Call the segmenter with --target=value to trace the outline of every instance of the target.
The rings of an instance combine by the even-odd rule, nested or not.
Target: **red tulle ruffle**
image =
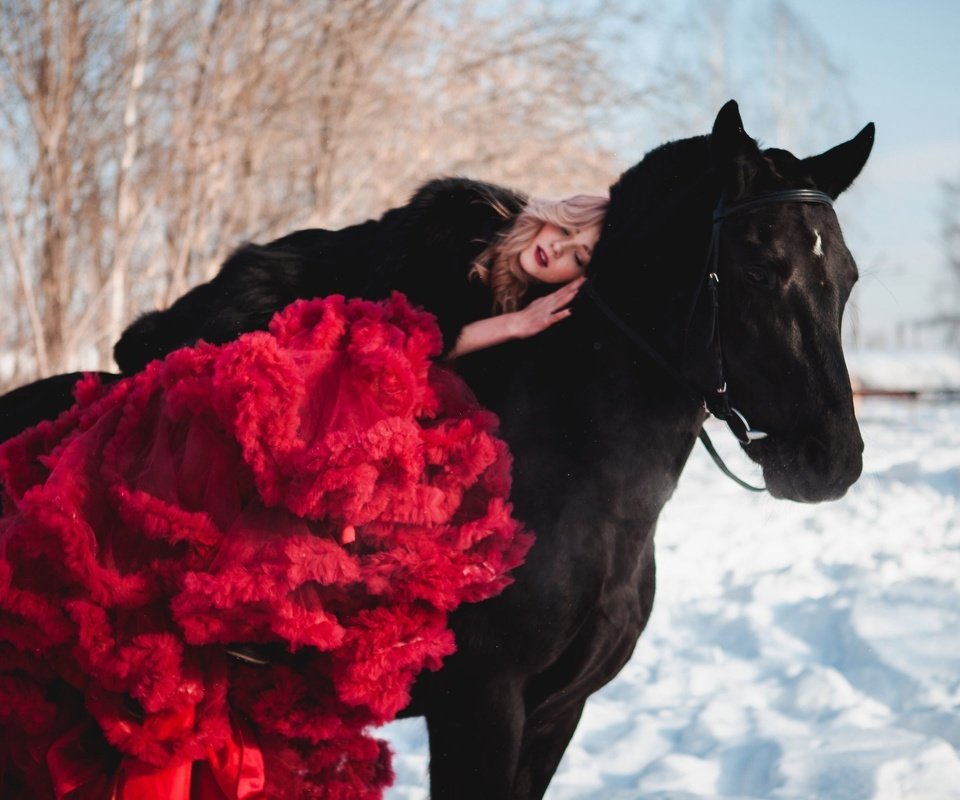
[[[390,720],[406,705],[414,676],[423,668],[436,669],[456,647],[445,618],[458,604],[490,598],[504,588],[532,542],[509,514],[509,452],[494,434],[496,419],[478,406],[460,379],[431,362],[442,344],[434,321],[397,295],[383,303],[331,298],[297,302],[275,317],[268,332],[247,334],[231,344],[182,349],[131,378],[106,387],[89,377],[77,387],[77,404],[54,422],[42,423],[0,447],[0,795],[36,798],[318,798],[352,800],[378,799],[393,777],[385,744],[371,737],[366,728]],[[238,643],[268,644],[269,665],[248,664],[228,656],[226,647]]]

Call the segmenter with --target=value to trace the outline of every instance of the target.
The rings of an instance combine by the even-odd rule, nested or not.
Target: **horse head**
[[[851,388],[841,346],[841,323],[844,308],[857,277],[857,267],[845,244],[836,215],[828,202],[791,201],[791,190],[817,190],[833,200],[858,176],[873,146],[874,128],[870,124],[851,140],[817,156],[800,160],[782,149],[761,150],[745,132],[735,103],[729,103],[719,113],[711,138],[711,155],[727,207],[744,209],[724,219],[718,241],[720,330],[723,341],[724,366],[731,401],[754,426],[768,435],[743,445],[748,456],[762,466],[767,487],[774,496],[810,502],[841,497],[861,473],[863,444],[854,412]],[[775,196],[788,198],[782,202],[763,202]]]
[[[746,454],[762,467],[767,488],[775,496],[811,503],[840,497],[861,474],[863,445],[854,412],[851,388],[841,346],[842,313],[858,274],[831,203],[859,174],[871,150],[875,132],[872,123],[851,140],[815,157],[799,159],[783,149],[762,149],[745,133],[736,103],[732,101],[720,110],[711,135],[672,143],[652,152],[612,187],[609,220],[595,254],[597,295],[609,297],[623,328],[650,343],[674,377],[705,399],[707,407],[744,433],[743,418],[756,433],[739,437]]]

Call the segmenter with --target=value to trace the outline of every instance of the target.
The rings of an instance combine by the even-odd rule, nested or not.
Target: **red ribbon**
[[[102,748],[97,747],[96,743],[99,738],[97,728],[91,720],[73,727],[59,737],[47,751],[45,760],[57,800],[61,800],[78,789],[83,788],[85,797],[94,797],[104,794],[111,782],[105,777],[110,768],[103,763],[107,755]]]
[[[208,750],[207,761],[198,765],[198,786],[204,792],[198,796],[204,800],[252,800],[261,796],[265,788],[265,771],[263,754],[258,745],[253,727],[245,720],[231,716],[231,737],[220,751]],[[209,782],[209,777],[213,778],[219,792],[215,795],[203,783]]]
[[[192,762],[185,762],[163,769],[151,768],[141,762],[131,759],[124,759],[120,766],[117,780],[109,800],[191,800],[191,784]],[[220,798],[210,798],[210,800],[223,800]]]
[[[218,750],[209,749],[206,762],[183,762],[160,769],[132,757],[125,757],[114,771],[108,763],[112,750],[95,745],[100,736],[92,720],[75,726],[59,737],[47,751],[46,762],[57,800],[78,800],[82,798],[101,800],[254,800],[263,796],[265,785],[264,759],[251,724],[243,720],[231,718],[231,738]],[[193,706],[160,720],[155,730],[158,739],[168,738],[194,724]]]

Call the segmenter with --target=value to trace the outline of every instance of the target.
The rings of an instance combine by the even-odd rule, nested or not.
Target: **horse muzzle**
[[[771,434],[768,438],[752,442],[745,450],[762,467],[766,486],[772,496],[799,502],[812,503],[839,499],[862,474],[863,442],[855,420],[851,428],[843,431],[797,432],[791,435]]]

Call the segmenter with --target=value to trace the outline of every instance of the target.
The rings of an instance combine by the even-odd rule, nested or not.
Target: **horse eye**
[[[744,269],[744,274],[749,283],[767,288],[772,288],[775,284],[776,280],[774,275],[770,272],[762,268],[754,267]]]

